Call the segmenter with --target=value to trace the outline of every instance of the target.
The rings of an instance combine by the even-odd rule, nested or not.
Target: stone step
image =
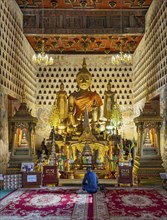
[[[17,148],[14,153],[14,155],[29,155],[29,148]]]
[[[143,148],[143,155],[146,156],[147,155],[152,156],[157,155],[156,149],[152,147],[146,147],[148,148]]]
[[[11,156],[9,162],[9,168],[17,168],[21,169],[21,164],[24,162],[34,162],[34,164],[37,160],[37,156],[35,155],[31,156],[23,155],[15,155],[17,156],[13,155],[15,156]]]
[[[21,171],[21,167],[8,167],[6,171],[6,174],[18,174],[23,173]]]

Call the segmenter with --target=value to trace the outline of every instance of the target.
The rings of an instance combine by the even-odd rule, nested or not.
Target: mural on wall
[[[128,139],[133,139],[131,138],[135,136],[134,131],[134,124],[133,120],[134,116],[133,108],[123,108],[121,109],[122,111],[123,123],[121,129],[121,134],[123,137],[124,138],[126,137]]]
[[[38,137],[37,136],[36,139],[36,143],[40,143],[43,138],[48,138],[51,130],[51,127],[49,123],[50,110],[51,109],[47,108],[48,109],[44,108],[41,107],[37,109],[37,114],[38,122],[36,128],[36,134]],[[38,140],[38,138],[39,137],[40,140]]]

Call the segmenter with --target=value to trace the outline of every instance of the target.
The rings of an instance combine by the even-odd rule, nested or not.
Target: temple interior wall
[[[55,62],[53,66],[49,67],[39,67],[37,70],[32,63],[31,58],[34,52],[30,46],[23,33],[23,16],[19,8],[15,2],[11,0],[0,0],[0,44],[1,49],[0,72],[0,150],[0,168],[6,166],[9,156],[8,147],[8,116],[12,115],[18,107],[22,95],[23,87],[25,87],[27,104],[32,110],[33,116],[37,116],[39,121],[36,130],[36,143],[38,147],[41,143],[43,137],[48,137],[51,128],[48,122],[49,115],[56,97],[56,93],[59,89],[60,83],[62,81],[68,94],[78,89],[75,79],[77,73],[82,66],[83,57],[86,57],[87,67],[91,73],[93,78],[92,83],[91,90],[99,93],[104,101],[104,92],[109,79],[112,86],[112,90],[116,92],[116,97],[123,116],[123,125],[120,133],[125,138],[131,139],[136,135],[135,126],[132,119],[139,114],[146,100],[146,83],[148,84],[150,100],[158,100],[157,106],[160,106],[160,113],[163,118],[163,123],[161,131],[161,154],[163,155],[164,165],[167,169],[167,94],[166,90],[167,84],[167,22],[167,18],[166,1],[160,0],[154,0],[146,16],[146,32],[143,38],[134,54],[133,66],[122,66],[116,67],[111,65],[111,60],[110,55],[96,56],[85,55],[69,56],[65,55],[55,56]]]
[[[15,109],[18,109],[22,96],[23,88],[24,87],[26,94],[27,105],[31,108],[33,113],[35,114],[35,101],[36,79],[36,70],[31,60],[32,56],[34,52],[23,33],[23,15],[15,1],[11,0],[0,0],[0,46],[1,50],[0,65],[0,134],[0,171],[6,167],[8,162],[9,155],[8,128],[8,117],[11,116],[15,113]]]
[[[134,110],[134,115],[138,116],[140,111],[143,107],[146,100],[146,93],[149,93],[149,98],[153,105],[152,105],[155,110],[159,111],[163,118],[163,122],[161,130],[161,154],[165,162],[164,166],[167,168],[167,150],[166,146],[167,138],[166,139],[167,133],[167,122],[166,108],[167,98],[166,92],[167,82],[167,21],[167,8],[166,1],[161,0],[159,1],[154,0],[151,5],[146,15],[145,32],[144,36],[141,41],[134,54],[133,65],[133,78]],[[148,92],[146,91],[148,88]]]

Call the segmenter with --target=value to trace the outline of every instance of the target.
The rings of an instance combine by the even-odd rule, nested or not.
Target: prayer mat
[[[103,192],[99,192],[94,195],[93,205],[94,207],[94,219],[97,220],[134,220],[138,219],[143,220],[167,220],[167,193],[164,189],[146,188],[145,189],[139,188],[106,188]]]
[[[78,188],[66,187],[45,187],[47,188],[30,189],[26,188],[19,189],[13,192],[4,198],[0,200],[0,220],[17,220],[21,219],[30,220],[39,220],[43,219],[50,220],[85,220],[92,219],[93,211],[92,199],[92,195],[86,194],[77,194]]]

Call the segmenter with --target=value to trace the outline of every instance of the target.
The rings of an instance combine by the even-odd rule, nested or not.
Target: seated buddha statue
[[[100,106],[102,105],[102,101],[100,96],[97,93],[90,90],[90,86],[92,81],[92,77],[90,73],[87,69],[86,66],[86,62],[84,57],[82,68],[76,77],[76,81],[79,89],[71,94],[69,97],[68,103],[69,107],[68,106],[69,112],[69,113],[72,112],[74,113],[75,120],[80,119],[81,119],[84,114],[86,108],[87,106],[88,113],[91,113],[92,109],[92,106],[95,105],[98,109],[98,117],[100,117]]]

